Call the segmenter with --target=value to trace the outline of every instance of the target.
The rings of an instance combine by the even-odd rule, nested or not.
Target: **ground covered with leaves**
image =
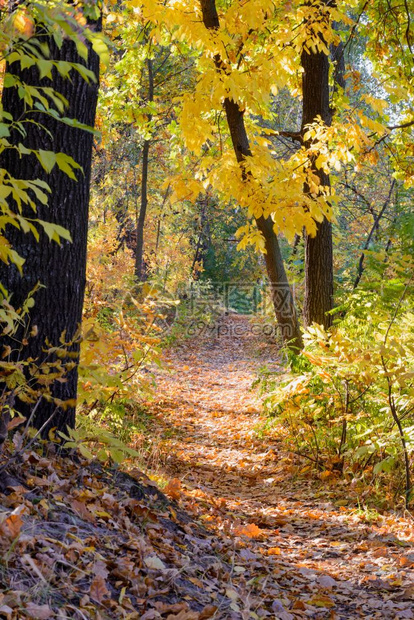
[[[30,450],[9,471],[11,484],[0,497],[1,592],[0,617],[12,620],[31,618],[182,620],[278,618],[284,620],[299,618],[414,618],[414,522],[409,514],[381,513],[358,506],[358,498],[340,481],[307,479],[299,475],[299,465],[275,437],[261,436],[259,430],[263,423],[258,395],[249,389],[264,363],[277,369],[277,350],[254,336],[246,318],[233,316],[224,318],[221,332],[210,332],[207,338],[192,339],[168,352],[163,370],[158,371],[156,398],[147,404],[153,418],[151,430],[159,457],[154,470],[145,473],[131,466],[128,474],[120,468],[107,469],[86,460]],[[156,488],[153,478],[162,482],[163,493]]]

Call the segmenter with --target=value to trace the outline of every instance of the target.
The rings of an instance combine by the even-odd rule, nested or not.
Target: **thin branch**
[[[359,283],[361,279],[364,269],[363,265],[365,257],[365,252],[369,247],[373,235],[378,226],[380,220],[391,200],[392,195],[395,185],[396,181],[394,179],[391,185],[386,201],[385,201],[381,210],[376,217],[370,232],[366,241],[364,245],[363,251],[360,258],[358,266],[358,271],[357,276],[354,282],[353,289],[355,290]]]

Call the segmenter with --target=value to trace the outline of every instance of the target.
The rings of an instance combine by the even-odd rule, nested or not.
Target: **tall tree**
[[[80,345],[78,333],[81,320],[85,283],[89,193],[93,134],[78,125],[81,123],[93,128],[98,92],[99,56],[93,51],[90,39],[82,37],[78,42],[67,36],[57,42],[44,24],[39,24],[35,36],[41,44],[43,63],[37,61],[27,68],[17,60],[6,66],[6,77],[2,98],[3,111],[13,117],[14,124],[9,140],[12,146],[22,142],[26,153],[22,158],[15,148],[7,148],[0,156],[0,167],[16,179],[42,179],[51,189],[48,205],[37,204],[37,217],[69,230],[72,241],[61,239],[60,244],[49,240],[45,230],[39,230],[39,240],[17,228],[8,226],[7,239],[25,261],[22,275],[14,264],[0,264],[0,280],[9,293],[14,307],[21,307],[30,292],[40,283],[30,315],[32,335],[22,346],[13,345],[12,360],[34,361],[30,366],[40,368],[46,362],[53,362],[53,357],[44,351],[52,345],[67,350],[67,354],[59,352],[55,362],[66,364],[68,370],[63,381],[55,381],[51,388],[51,398],[40,400],[32,423],[38,428],[45,426],[45,432],[52,427],[63,429],[74,426],[77,389],[77,361]],[[21,94],[34,88],[51,93],[67,103],[65,123],[60,120],[58,110],[32,107]],[[54,164],[52,153],[64,153],[80,165],[76,173],[70,167],[63,165],[64,170]],[[21,402],[15,405],[19,411],[29,415],[32,405]],[[101,18],[88,25],[95,31],[100,31]],[[23,215],[30,216],[34,214],[27,208]],[[12,203],[10,207],[17,211],[19,205]],[[48,153],[39,158],[35,153]],[[91,80],[92,73],[97,77]]]
[[[135,275],[138,281],[143,281],[146,276],[146,271],[144,263],[144,230],[148,204],[148,184],[149,162],[149,157],[151,142],[151,138],[146,138],[143,145],[142,158],[141,196],[139,214],[137,220],[137,241],[135,255]],[[148,87],[147,100],[150,106],[154,100],[154,85],[153,62],[151,58],[147,58]],[[152,113],[147,114],[147,121],[150,125],[152,118]]]
[[[322,222],[318,223],[316,234],[312,236],[305,232],[305,295],[303,313],[305,326],[315,322],[326,327],[331,326],[331,316],[329,312],[333,307],[333,258],[332,225],[325,216]],[[314,45],[310,48],[304,48],[301,55],[303,108],[301,133],[304,134],[307,126],[313,123],[319,118],[327,125],[331,124],[332,114],[330,103],[329,73],[330,67],[329,55]],[[316,167],[314,157],[312,163],[312,170],[318,179],[321,187],[326,188],[330,185],[329,175],[321,168]],[[329,10],[322,13],[324,20],[329,20]],[[321,33],[315,34],[323,42]],[[312,35],[312,24],[309,24],[310,35]],[[310,147],[312,141],[308,141],[305,146]],[[305,186],[305,192],[310,190]]]
[[[284,343],[289,343],[292,348],[301,349],[303,345],[301,333],[292,292],[286,274],[277,236],[274,230],[272,219],[262,216],[255,218],[256,224],[264,239],[265,247],[265,259],[275,313]],[[228,96],[224,100],[224,108],[236,158],[240,166],[243,177],[246,181],[250,173],[245,166],[247,158],[253,157],[244,121],[244,111],[236,101]],[[218,30],[220,25],[215,0],[201,0],[201,5],[204,25],[207,29]],[[214,59],[218,71],[222,70],[220,57],[217,53]]]

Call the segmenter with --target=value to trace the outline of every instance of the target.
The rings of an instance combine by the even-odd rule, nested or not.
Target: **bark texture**
[[[286,274],[277,236],[274,231],[272,219],[262,217],[256,219],[256,223],[264,238],[266,251],[265,258],[266,265],[275,313],[284,343],[289,343],[293,349],[298,350],[303,349],[303,342],[295,307],[293,295]],[[244,121],[244,113],[233,99],[226,98],[223,103],[237,161],[241,167],[242,173],[247,180],[248,174],[245,169],[244,164],[246,158],[252,156],[250,145]],[[201,0],[203,22],[207,29],[219,29],[219,20],[215,0]],[[215,56],[215,63],[218,71],[222,70],[220,56]]]
[[[76,336],[81,320],[85,286],[89,194],[93,137],[91,133],[67,125],[48,115],[26,110],[15,87],[4,89],[2,99],[4,110],[12,114],[14,119],[33,121],[25,124],[27,134],[24,138],[16,132],[11,139],[12,143],[22,142],[29,149],[41,149],[66,153],[82,166],[83,171],[76,171],[77,181],[72,180],[56,166],[48,175],[34,155],[20,157],[10,148],[0,156],[0,166],[17,179],[43,179],[52,188],[48,206],[39,204],[37,218],[59,224],[70,231],[73,242],[62,240],[60,245],[50,241],[41,229],[38,243],[33,236],[11,227],[7,231],[7,237],[14,248],[25,260],[23,278],[14,265],[0,264],[0,280],[12,296],[12,304],[18,308],[39,281],[43,286],[35,295],[35,305],[30,314],[31,326],[37,325],[38,332],[21,351],[14,351],[15,357],[26,360],[32,358],[38,366],[45,360],[45,341],[58,346],[63,333],[66,343]],[[47,86],[62,94],[69,103],[65,115],[93,127],[95,119],[98,88],[97,83],[87,83],[74,69],[66,80],[54,70],[52,80],[45,78],[40,80],[37,67],[21,70],[19,62],[7,67],[7,71],[17,76],[24,83],[38,87]],[[33,423],[38,429],[54,414],[45,431],[52,427],[63,429],[75,426],[75,407],[64,409],[44,400],[37,408]],[[49,39],[51,59],[85,64],[98,78],[100,60],[90,48],[87,64],[80,58],[73,43],[65,39],[60,49]],[[65,382],[55,382],[52,388],[53,397],[63,401],[76,399],[78,374],[77,362],[75,368],[68,372]],[[71,355],[67,361],[77,361],[76,356],[79,352],[79,340],[70,346]],[[26,415],[30,412],[30,405],[16,402],[16,408]],[[33,212],[25,214],[33,218]]]
[[[313,322],[329,327],[333,321],[329,312],[333,307],[333,259],[332,224],[325,218],[318,226],[316,235],[312,237],[305,233],[305,293],[303,314],[305,325],[309,325]],[[301,57],[301,63],[303,68],[302,81],[303,102],[302,135],[305,130],[305,126],[315,121],[319,115],[328,126],[331,122],[332,112],[330,107],[329,92],[329,57],[322,52],[308,52],[303,50]],[[329,186],[329,176],[315,166],[314,173],[319,177],[321,185]]]

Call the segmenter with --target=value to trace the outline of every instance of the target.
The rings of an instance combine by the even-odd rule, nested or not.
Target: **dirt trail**
[[[234,537],[235,547],[247,561],[237,570],[251,578],[263,578],[263,596],[272,612],[267,616],[286,620],[296,618],[414,618],[414,530],[411,518],[398,518],[393,514],[375,515],[332,501],[341,494],[296,477],[290,455],[284,454],[278,441],[259,437],[257,431],[263,420],[259,395],[250,389],[260,368],[266,365],[277,369],[277,350],[254,337],[246,317],[228,316],[222,321],[219,335],[193,340],[170,352],[168,360],[173,372],[160,372],[157,378],[157,399],[152,406],[167,454],[166,468],[173,494],[205,524],[221,534]],[[238,607],[240,611],[225,617],[238,618],[266,617],[249,615],[246,593],[239,593]]]

